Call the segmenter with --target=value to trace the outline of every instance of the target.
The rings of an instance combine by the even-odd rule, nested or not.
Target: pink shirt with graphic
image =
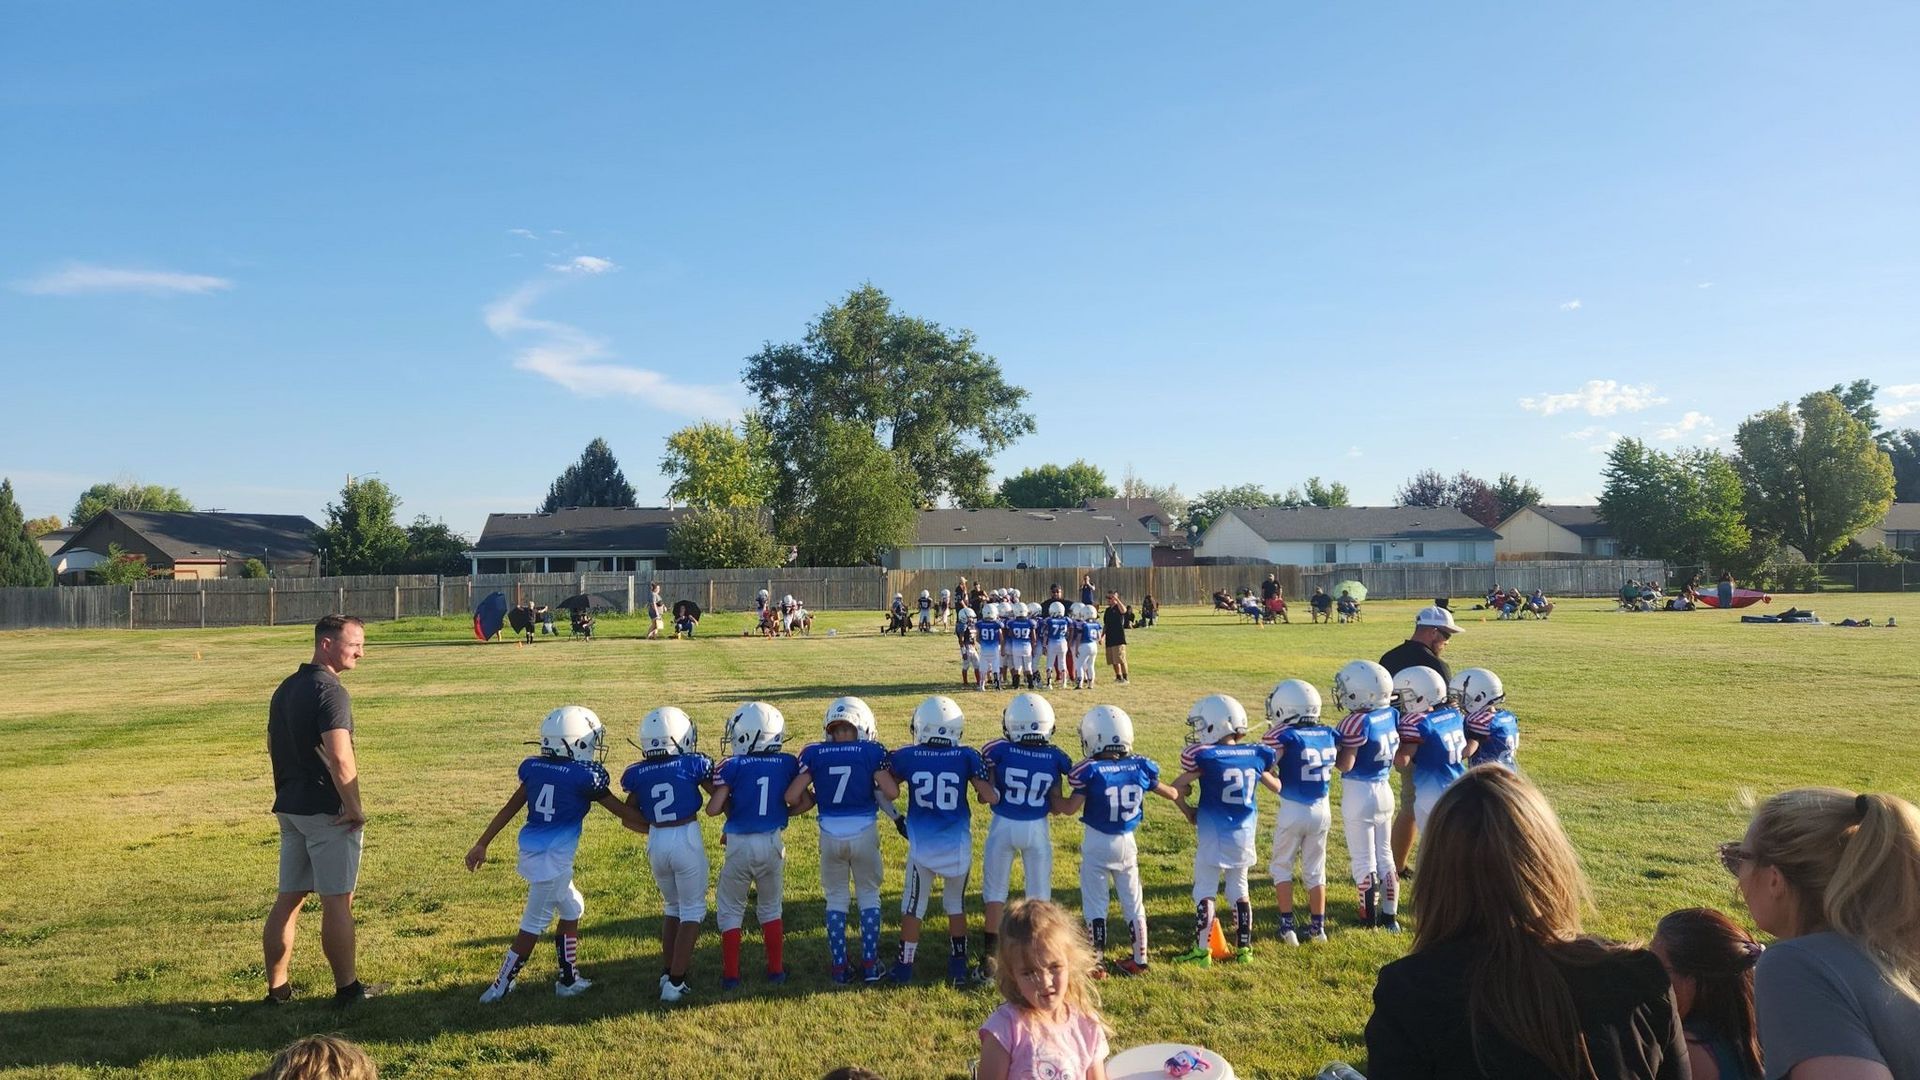
[[[1004,1003],[990,1015],[979,1030],[994,1037],[1008,1052],[1010,1059],[1009,1077],[1031,1077],[1037,1080],[1081,1080],[1092,1066],[1105,1060],[1110,1053],[1106,1035],[1097,1021],[1076,1011],[1070,1013],[1066,1022],[1054,1024],[1032,1022],[1022,1014],[1030,1012]]]

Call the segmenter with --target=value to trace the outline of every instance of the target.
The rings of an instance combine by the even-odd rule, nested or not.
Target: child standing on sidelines
[[[1049,601],[1046,616],[1042,624],[1044,629],[1046,668],[1046,685],[1049,689],[1066,687],[1068,677],[1068,638],[1074,623],[1067,615],[1064,605],[1059,601]]]
[[[485,862],[489,844],[524,805],[529,813],[518,837],[518,872],[528,883],[528,898],[519,929],[496,977],[479,998],[484,1004],[498,1001],[514,988],[518,975],[547,926],[558,916],[555,942],[560,964],[555,994],[566,998],[582,993],[593,984],[577,970],[579,924],[585,901],[572,881],[573,866],[585,816],[597,803],[638,831],[645,831],[645,818],[610,794],[608,775],[599,761],[604,754],[604,726],[591,709],[569,705],[551,711],[540,725],[540,753],[521,762],[517,787],[464,858],[470,872]]]
[[[964,715],[953,699],[938,694],[923,701],[914,711],[912,722],[914,743],[891,752],[889,770],[908,793],[907,829],[908,851],[902,900],[901,946],[890,978],[899,983],[911,982],[921,928],[936,877],[941,885],[950,938],[948,978],[952,986],[965,987],[970,981],[964,896],[972,862],[970,815],[965,792],[970,786],[980,804],[991,806],[999,797],[987,781],[985,764],[978,750],[963,745]]]
[[[1047,901],[1029,900],[1011,905],[1000,949],[997,984],[1005,1002],[980,1026],[979,1080],[1021,1080],[1041,1077],[1062,1080],[1106,1080],[1105,1061],[1109,1055],[1108,1032],[1085,974],[1092,969],[1091,951],[1065,911]]]
[[[798,757],[799,772],[784,794],[789,807],[800,807],[810,785],[819,813],[819,868],[826,905],[826,927],[831,960],[830,979],[837,985],[849,985],[853,977],[846,945],[850,900],[856,900],[862,956],[861,975],[866,983],[878,983],[880,976],[878,953],[881,924],[880,893],[882,866],[876,820],[879,796],[891,804],[899,789],[887,767],[888,752],[877,740],[876,722],[870,709],[860,697],[841,697],[829,704],[822,722],[827,741],[809,744]]]
[[[1405,669],[1393,677],[1401,717],[1398,730],[1401,745],[1396,755],[1396,766],[1411,767],[1417,833],[1424,835],[1428,816],[1444,791],[1462,776],[1477,745],[1465,731],[1461,712],[1447,703],[1447,685],[1434,669],[1418,666]]]
[[[998,799],[993,805],[983,856],[984,944],[982,976],[992,978],[1001,915],[1010,891],[1012,864],[1017,854],[1023,866],[1026,898],[1050,900],[1053,850],[1048,821],[1060,783],[1073,768],[1072,758],[1051,743],[1057,722],[1051,704],[1037,693],[1017,693],[1003,712],[1003,738],[988,742],[981,752]]]
[[[989,681],[996,690],[1001,687],[1001,641],[1003,626],[999,619],[1001,609],[999,603],[986,603],[983,607],[979,618],[975,624],[979,645],[978,671],[979,679],[975,690],[984,691]]]
[[[704,792],[712,794],[712,759],[696,751],[697,733],[692,720],[680,709],[668,706],[654,709],[639,724],[636,742],[644,758],[625,769],[621,781],[629,805],[642,814],[649,824],[647,849],[650,867],[663,897],[661,1001],[672,1003],[682,1000],[690,991],[688,976],[695,944],[705,915],[710,866],[698,820]]]
[[[1090,604],[1082,603],[1076,606],[1073,641],[1074,655],[1073,672],[1075,687],[1079,689],[1090,689],[1095,685],[1097,649],[1104,631],[1104,625],[1097,611]]]
[[[982,681],[980,646],[976,626],[975,614],[971,608],[961,607],[955,616],[955,632],[960,655],[960,684],[962,689],[973,688],[978,689]]]
[[[1334,730],[1320,723],[1322,704],[1318,691],[1304,680],[1290,679],[1277,684],[1269,693],[1266,704],[1268,727],[1262,741],[1279,753],[1275,768],[1280,784],[1280,805],[1276,820],[1269,870],[1275,885],[1280,918],[1280,938],[1287,945],[1297,945],[1301,938],[1295,924],[1292,870],[1296,855],[1301,859],[1303,881],[1307,887],[1311,921],[1304,938],[1312,942],[1325,942],[1325,875],[1327,844],[1331,821],[1329,776],[1338,755]]]
[[[1005,640],[1002,651],[1004,668],[1011,672],[1011,685],[1018,689],[1024,676],[1026,685],[1031,688],[1037,684],[1034,662],[1034,648],[1036,629],[1033,617],[1033,606],[1016,601],[1012,605],[1013,615],[1005,624]]]
[[[1346,713],[1338,728],[1338,753],[1336,766],[1343,776],[1342,813],[1353,879],[1359,895],[1359,924],[1397,932],[1397,877],[1390,839],[1395,803],[1390,771],[1398,748],[1398,714],[1390,705],[1393,689],[1392,679],[1379,663],[1354,659],[1337,672],[1333,689],[1336,706]]]
[[[743,704],[727,722],[726,739],[730,754],[717,768],[707,812],[711,816],[727,814],[724,828],[726,851],[716,890],[717,921],[722,934],[722,991],[739,986],[742,930],[749,887],[757,894],[757,914],[762,928],[768,982],[786,981],[783,957],[783,898],[785,853],[782,834],[789,821],[789,806],[784,796],[800,770],[795,756],[780,751],[784,735],[784,716],[777,708],[762,701]],[[811,801],[804,799],[797,810],[805,810]]]
[[[1178,792],[1160,780],[1160,767],[1150,759],[1133,755],[1134,729],[1129,715],[1114,705],[1099,705],[1088,711],[1080,722],[1079,735],[1084,758],[1067,777],[1071,794],[1059,802],[1061,814],[1081,813],[1083,825],[1080,878],[1083,917],[1095,956],[1095,978],[1104,972],[1110,895],[1116,895],[1129,936],[1130,953],[1114,966],[1121,975],[1132,976],[1148,971],[1148,938],[1135,832],[1143,816],[1144,795],[1151,792],[1178,804]]]
[[[1234,959],[1242,964],[1251,960],[1252,908],[1248,888],[1248,871],[1256,860],[1257,789],[1262,786],[1278,793],[1280,785],[1270,773],[1277,756],[1272,748],[1259,743],[1241,744],[1249,721],[1240,702],[1229,696],[1215,693],[1197,701],[1186,718],[1189,729],[1182,757],[1184,771],[1172,784],[1183,805],[1196,778],[1200,785],[1200,799],[1193,812],[1197,830],[1193,894],[1196,910],[1195,946],[1174,960],[1204,966],[1211,965],[1210,935],[1216,916],[1216,896],[1225,877],[1225,896],[1235,909]]]
[[[1465,714],[1464,729],[1478,745],[1469,758],[1470,767],[1491,763],[1517,770],[1517,753],[1520,737],[1517,721],[1513,713],[1501,707],[1505,699],[1504,684],[1496,674],[1486,668],[1469,668],[1455,675],[1449,686],[1450,695]]]

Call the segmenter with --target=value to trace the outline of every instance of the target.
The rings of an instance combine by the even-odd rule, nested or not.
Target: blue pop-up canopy
[[[485,641],[498,635],[502,627],[508,608],[508,602],[503,593],[496,591],[486,596],[476,607],[474,614],[474,631],[476,638]]]

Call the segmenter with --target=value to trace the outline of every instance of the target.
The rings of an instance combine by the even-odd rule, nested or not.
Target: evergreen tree
[[[587,446],[578,462],[570,466],[555,480],[538,512],[549,513],[568,507],[629,507],[635,504],[635,492],[624,476],[610,448],[604,439],[596,437]]]
[[[16,499],[10,478],[0,479],[0,586],[49,586],[54,584],[51,563],[37,543],[27,532],[23,513]]]

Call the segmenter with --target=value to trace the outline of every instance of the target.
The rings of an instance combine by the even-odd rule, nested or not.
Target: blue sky
[[[1382,503],[1416,469],[1517,471],[1562,501],[1592,498],[1611,433],[1725,446],[1742,416],[1841,379],[1874,378],[1898,424],[1920,424],[1920,6],[1703,3],[1625,11],[1618,5],[944,5],[499,5],[41,4],[9,4],[0,22],[0,359],[17,436],[0,453],[28,514],[64,513],[89,482],[132,477],[179,487],[202,506],[321,515],[347,474],[379,473],[416,512],[476,534],[487,512],[529,510],[593,435],[607,437],[645,503],[662,499],[661,438],[679,425],[742,406],[741,361],[767,340],[792,340],[829,301],[870,280],[906,311],[972,331],[1032,397],[1039,430],[997,461],[1002,472],[1079,457],[1192,492],[1225,483],[1343,479],[1359,502]]]

